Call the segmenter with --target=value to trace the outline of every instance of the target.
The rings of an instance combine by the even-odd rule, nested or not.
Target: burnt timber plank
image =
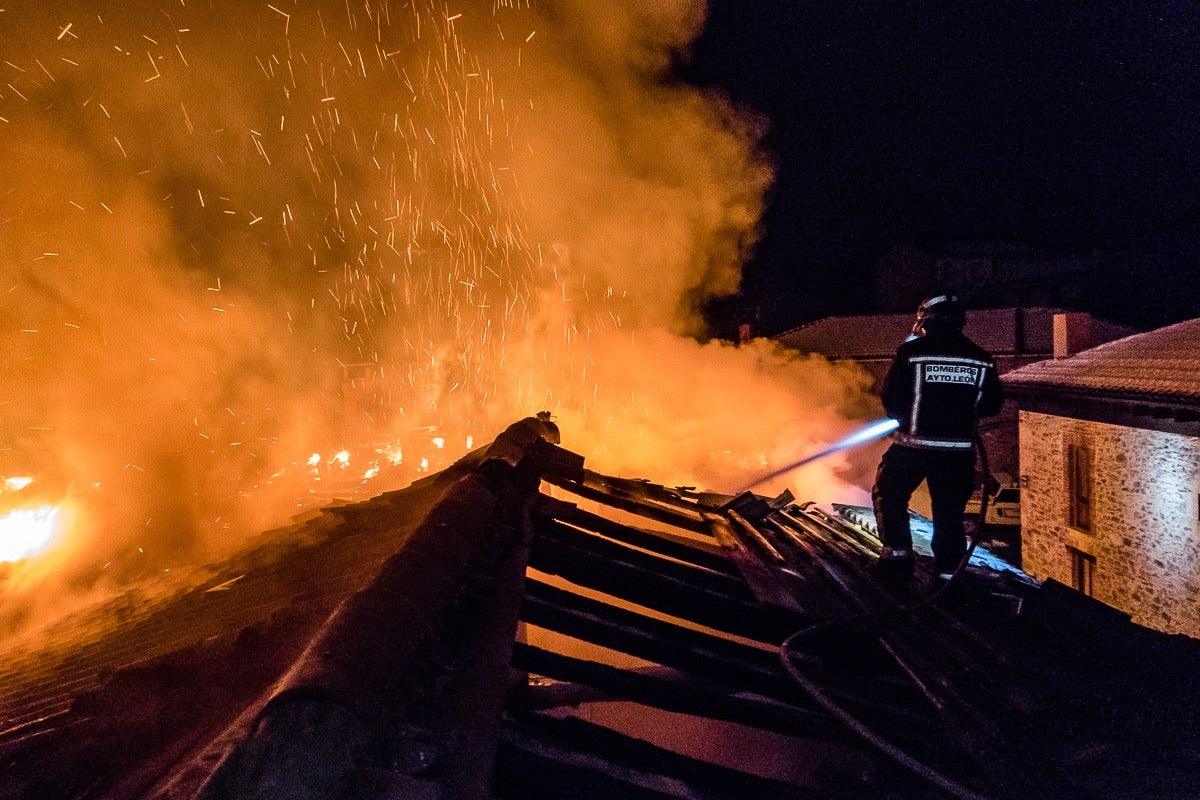
[[[539,537],[548,537],[560,543],[585,550],[598,557],[635,565],[663,576],[730,597],[755,602],[754,595],[736,572],[717,571],[693,562],[655,552],[648,552],[638,546],[612,540],[605,534],[593,533],[555,519],[536,516],[534,520],[535,531]]]
[[[654,617],[555,587],[527,574],[525,581],[525,602],[539,601],[569,612],[579,613],[609,625],[614,625],[670,640],[688,647],[699,648],[732,659],[759,665],[770,673],[782,673],[775,646],[756,647],[728,638]]]
[[[521,613],[522,620],[531,624],[713,681],[741,686],[745,690],[792,705],[811,707],[809,699],[785,673],[776,651],[757,648],[655,619],[564,591],[527,578],[527,593]],[[929,720],[922,712],[886,700],[880,701],[843,689],[831,688],[829,694],[857,709],[867,709],[890,730],[918,729]]]
[[[612,480],[588,471],[584,482],[573,482],[554,475],[545,475],[545,481],[585,498],[644,517],[680,527],[687,530],[704,535],[711,535],[698,509],[695,512],[659,504],[651,505],[637,495],[629,492],[615,489],[610,485]]]
[[[665,710],[729,722],[789,735],[836,741],[856,742],[841,723],[822,713],[794,706],[741,695],[736,687],[704,680],[690,674],[674,672],[670,678],[624,669],[576,658],[518,642],[514,651],[513,666],[520,670],[597,689],[612,698],[618,698]]]
[[[505,731],[501,737],[492,789],[493,796],[499,800],[627,800],[672,800],[680,796],[638,784],[638,776],[624,775],[618,766],[585,752],[564,753],[561,749]]]
[[[803,579],[798,575],[781,571],[776,564],[769,565],[751,551],[736,533],[732,524],[723,516],[715,514],[705,514],[705,520],[714,536],[727,551],[760,603],[802,615],[804,610],[795,598],[795,593],[782,583],[783,576],[787,575],[798,584],[803,584]]]
[[[803,619],[758,605],[751,596],[747,599],[730,595],[684,579],[661,574],[655,569],[663,565],[646,562],[654,557],[626,549],[620,561],[616,556],[606,557],[562,542],[553,535],[538,535],[531,554],[530,566],[548,574],[557,575],[576,584],[640,605],[732,634],[773,644],[779,644],[786,635],[804,623]]]
[[[572,503],[542,495],[537,510],[544,515],[630,545],[725,574],[737,575],[736,569],[710,534],[706,530],[703,540],[689,538],[685,535],[651,528],[639,528],[617,522],[585,510]]]
[[[527,592],[521,612],[522,621],[664,665],[740,684],[767,696],[784,699],[797,694],[787,678],[775,653],[754,648],[585,598],[530,579],[526,585]]]
[[[695,759],[576,718],[557,719],[546,715],[510,712],[504,731],[497,785],[503,790],[506,771],[523,764],[527,776],[530,765],[541,767],[534,780],[520,782],[521,798],[689,798],[713,800],[754,797],[758,800],[813,800],[817,795],[809,790]],[[539,780],[546,794],[529,794]],[[618,775],[624,785],[617,788],[610,784]],[[606,793],[595,793],[601,787]]]
[[[735,533],[746,543],[759,552],[766,562],[778,568],[785,564],[786,560],[770,540],[757,528],[746,519],[731,508],[726,513],[735,526]]]
[[[712,508],[711,503],[702,502],[698,499],[685,499],[684,494],[692,493],[689,488],[670,488],[643,478],[626,478],[585,471],[584,481],[605,491],[636,499],[646,504],[659,506],[670,509],[689,515],[698,515],[700,511]]]
[[[769,615],[758,605],[717,593],[626,563],[609,560],[549,539],[540,539],[535,543],[531,556],[530,566],[546,574],[558,576],[578,586],[600,592],[625,601],[735,635],[777,645],[797,626],[795,622]]]

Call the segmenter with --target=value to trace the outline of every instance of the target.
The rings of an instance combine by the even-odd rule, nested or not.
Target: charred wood
[[[511,713],[506,721],[497,784],[502,797],[524,798],[679,798],[711,800],[753,797],[763,800],[813,800],[817,797],[832,798],[839,796],[811,791],[692,758],[575,718],[560,719],[541,714]],[[505,787],[519,787],[519,795],[506,795]],[[524,773],[524,779],[513,780],[509,773]]]
[[[553,518],[585,531],[592,532],[613,540],[714,571],[730,575],[737,575],[736,570],[718,545],[707,532],[702,537],[676,533],[661,529],[632,527],[584,510],[573,504],[543,495],[539,499],[538,512],[544,516]]]
[[[538,525],[541,534],[535,540],[529,565],[547,574],[558,575],[572,582],[646,607],[736,635],[776,644],[797,624],[797,618],[760,607],[741,583],[732,583],[727,577],[647,554],[617,544],[594,540],[598,537],[575,534],[563,526]]]
[[[654,674],[636,670],[628,670],[572,657],[519,643],[514,650],[514,666],[528,672],[597,689],[608,697],[628,700],[660,709],[710,718],[789,735],[844,742],[853,741],[836,721],[819,712],[743,694],[737,686],[705,680],[695,675],[671,670],[656,670]],[[518,702],[526,698],[536,697],[536,688],[528,687],[518,698]]]

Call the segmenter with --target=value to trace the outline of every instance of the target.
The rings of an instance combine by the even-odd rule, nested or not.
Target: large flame
[[[16,509],[0,517],[0,562],[12,562],[38,555],[45,551],[53,542],[61,530],[61,510],[58,506],[45,505],[36,508]]]
[[[30,476],[10,476],[0,479],[0,505],[8,510],[0,512],[0,562],[16,562],[43,554],[61,539],[65,525],[65,514],[62,506],[50,503],[41,502],[36,488],[25,491],[37,482]]]
[[[60,573],[71,586],[88,588],[212,557],[332,491],[388,489],[452,461],[514,419],[546,408],[556,415],[567,443],[601,469],[730,491],[758,473],[829,444],[877,412],[863,375],[760,342],[742,348],[694,340],[704,299],[736,290],[741,262],[752,244],[771,171],[757,144],[762,123],[714,95],[683,87],[669,72],[704,23],[701,0],[641,2],[438,0],[253,4],[132,0],[99,14],[82,14],[73,2],[50,0],[0,12],[0,150],[0,265],[7,301],[0,313],[0,354],[9,368],[0,402],[0,469],[50,475],[81,508]],[[864,470],[841,456],[805,470],[799,494],[833,498]]]

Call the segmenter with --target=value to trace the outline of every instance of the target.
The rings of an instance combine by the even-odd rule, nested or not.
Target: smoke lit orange
[[[714,94],[686,88],[669,71],[702,25],[704,4],[556,0],[549,14],[533,3],[442,1],[295,4],[179,3],[133,0],[95,15],[62,0],[9,7],[0,17],[0,153],[0,272],[7,298],[0,317],[0,355],[9,370],[0,404],[0,457],[70,487],[95,487],[61,576],[72,586],[95,587],[214,559],[255,532],[339,491],[379,492],[446,465],[517,419],[542,410],[553,412],[566,444],[606,471],[725,490],[828,444],[877,413],[863,375],[759,341],[743,347],[696,341],[704,298],[736,291],[741,260],[753,244],[771,169],[758,147],[760,122]],[[855,482],[855,465],[831,458],[805,474],[808,496],[828,497]],[[44,515],[22,540],[42,540]]]

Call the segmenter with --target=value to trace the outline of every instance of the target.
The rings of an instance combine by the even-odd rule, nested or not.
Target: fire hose
[[[885,418],[869,425],[851,434],[820,451],[766,474],[760,476],[737,491],[739,495],[760,484],[840,451],[856,446],[881,437],[897,429],[899,425],[897,419]]]
[[[987,796],[979,794],[957,782],[899,749],[835,703],[824,691],[804,674],[797,665],[793,656],[793,649],[798,642],[820,631],[890,614],[911,613],[933,602],[946,592],[969,563],[980,538],[978,534],[972,538],[971,544],[951,575],[935,592],[915,603],[886,607],[844,616],[806,627],[792,634],[780,645],[779,652],[782,663],[789,676],[805,691],[812,700],[875,749],[921,778],[961,800],[990,800]],[[981,465],[981,503],[978,519],[978,531],[982,529],[988,506],[988,484],[990,472],[986,451],[981,438],[976,431],[975,442]],[[842,442],[829,449],[756,481],[754,485],[827,454],[875,438],[871,436],[849,444]]]

